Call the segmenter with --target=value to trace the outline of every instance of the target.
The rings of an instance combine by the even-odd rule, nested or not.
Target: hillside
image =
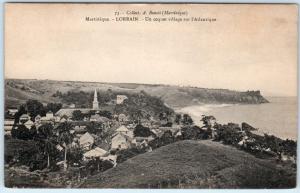
[[[94,176],[89,177],[81,186],[83,188],[290,188],[295,187],[296,180],[295,171],[276,165],[274,161],[258,159],[251,155],[229,146],[225,146],[216,142],[207,141],[182,141],[168,145],[147,153],[136,156],[120,164],[116,167]]]
[[[138,93],[142,90],[152,96],[160,97],[165,103],[172,107],[183,107],[193,105],[211,103],[235,103],[256,104],[268,102],[260,93],[259,91],[247,91],[245,92],[233,91],[225,89],[212,89],[192,87],[185,87],[162,85],[138,84],[116,83],[83,82],[75,81],[34,80],[24,79],[5,79],[5,94],[6,106],[11,107],[15,107],[22,103],[28,99],[36,99],[46,103],[49,102],[59,102],[59,98],[53,96],[53,94],[57,92],[65,93],[69,91],[77,91],[91,92],[96,88],[100,91],[106,91],[109,89],[116,92],[129,93],[131,92]]]

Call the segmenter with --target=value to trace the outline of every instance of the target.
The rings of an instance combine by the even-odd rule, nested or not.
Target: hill
[[[229,146],[225,146],[216,142],[207,141],[182,141],[168,145],[147,153],[136,156],[120,164],[116,167],[94,176],[89,177],[81,186],[83,188],[290,188],[295,187],[296,179],[295,171],[276,165],[275,161],[267,160],[263,160]]]
[[[260,91],[248,91],[242,92],[223,89],[212,89],[193,87],[184,87],[164,85],[139,84],[127,83],[107,83],[91,82],[69,81],[39,80],[27,79],[5,79],[5,103],[7,107],[15,107],[22,103],[28,99],[36,99],[45,103],[62,101],[61,99],[52,96],[58,92],[64,93],[71,92],[81,92],[79,91],[87,92],[91,92],[96,88],[100,91],[106,91],[109,89],[116,92],[129,93],[138,93],[144,90],[148,95],[159,97],[167,104],[172,107],[183,107],[193,105],[211,103],[237,103],[256,104],[269,102],[260,94]]]

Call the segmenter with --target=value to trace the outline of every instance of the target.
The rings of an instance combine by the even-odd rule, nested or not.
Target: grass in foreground
[[[80,187],[95,188],[293,188],[296,184],[296,175],[293,169],[277,165],[275,161],[271,160],[263,160],[229,146],[222,145],[222,144],[210,141],[196,141],[186,140],[165,146],[155,150],[152,152],[139,155],[120,164],[116,167],[108,170],[100,174],[90,177]]]

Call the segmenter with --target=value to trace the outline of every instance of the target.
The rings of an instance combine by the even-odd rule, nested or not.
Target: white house
[[[4,122],[4,130],[6,135],[10,135],[11,134],[11,130],[12,130],[14,124],[14,120],[13,119],[7,120],[9,119],[5,119]]]
[[[122,104],[124,101],[125,100],[129,98],[125,95],[117,95],[116,105],[117,104]]]
[[[126,134],[130,131],[129,130],[126,126],[122,125],[117,129],[116,128],[116,132]]]
[[[8,113],[12,116],[14,116],[18,111],[18,109],[8,109]]]
[[[30,120],[29,120],[23,124],[29,129],[35,124]]]
[[[31,117],[27,114],[22,114],[19,119],[20,123],[22,123],[23,121],[23,123],[29,120],[30,118]]]
[[[62,117],[59,122],[62,123],[67,121],[67,119],[63,117]]]
[[[41,116],[39,115],[38,114],[35,118],[35,123],[38,123],[38,125],[41,121]]]
[[[118,121],[122,123],[124,123],[128,121],[128,119],[126,115],[124,114],[119,114],[118,117]]]
[[[98,147],[95,148],[83,154],[84,158],[84,160],[85,160],[98,157],[99,158],[105,156],[107,153],[108,152],[103,149]]]
[[[46,118],[49,119],[49,120],[54,118],[53,112],[52,111],[48,111],[46,114]]]
[[[111,141],[111,149],[126,149],[130,147],[131,141],[130,137],[127,136],[123,134],[119,133],[113,137]]]
[[[90,149],[92,145],[93,145],[95,140],[93,136],[90,133],[86,132],[85,134],[80,137],[79,142],[80,146],[84,149]]]

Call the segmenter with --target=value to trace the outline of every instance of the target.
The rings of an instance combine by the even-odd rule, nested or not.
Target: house
[[[106,160],[111,162],[114,166],[113,166],[114,168],[117,164],[117,155],[109,155],[107,156],[99,158],[102,160]]]
[[[62,117],[59,122],[62,123],[67,121],[67,119],[63,117]]]
[[[8,114],[12,116],[14,116],[18,111],[18,109],[8,109]]]
[[[92,115],[90,118],[90,121],[93,122],[94,122],[109,123],[110,121],[111,120],[106,117],[101,116],[98,114],[94,114],[96,115]]]
[[[31,127],[35,124],[30,120],[29,120],[23,124],[29,129],[31,129]]]
[[[6,135],[10,135],[11,134],[11,130],[12,130],[14,124],[14,120],[12,119],[5,119],[4,122],[4,130]]]
[[[105,156],[107,153],[108,152],[103,149],[98,147],[95,148],[83,154],[83,159],[86,160],[93,158],[99,157],[98,158]]]
[[[62,117],[60,118],[65,117],[65,119],[67,119],[73,116],[73,112],[75,111],[79,111],[78,110],[80,111],[84,114],[90,113],[88,112],[92,109],[76,108],[71,108],[73,109],[67,108],[63,108],[61,109],[55,113],[55,116]]]
[[[181,129],[180,126],[174,126],[170,127],[159,127],[159,130],[164,131],[162,132],[171,131],[173,135],[174,134],[176,133]]]
[[[56,120],[56,117],[54,117],[53,113],[50,111],[46,113],[46,116],[40,117],[38,117],[39,121],[42,122],[51,122]]]
[[[77,134],[81,134],[86,133],[87,129],[86,130],[86,126],[78,126],[78,125],[74,127],[74,132]]]
[[[27,114],[22,114],[19,119],[20,123],[24,123],[30,119],[30,116]]]
[[[48,111],[46,114],[46,118],[49,119],[49,120],[54,118],[53,112],[52,111]]]
[[[119,114],[118,117],[118,121],[121,123],[126,123],[128,120],[127,116],[124,114]]]
[[[129,130],[126,126],[122,125],[117,129],[116,128],[116,132],[126,134],[130,131]]]
[[[89,150],[94,143],[95,140],[93,136],[88,132],[85,133],[85,134],[80,137],[79,141],[80,147],[82,147],[84,149]]]
[[[125,100],[129,98],[125,95],[117,95],[116,104],[122,104],[124,101]]]
[[[69,105],[69,108],[75,108],[76,106],[76,105],[72,103],[72,104]]]
[[[119,133],[127,136],[131,138],[135,137],[134,136],[134,134],[132,130],[129,130],[126,126],[122,125],[117,129],[115,130],[117,135],[117,133]]]
[[[119,133],[117,134],[112,138],[111,143],[111,149],[128,149],[131,145],[131,138],[123,134]]]
[[[35,118],[35,123],[40,123],[41,121],[41,116],[39,115],[38,114]]]
[[[63,147],[62,146],[58,144],[57,146],[56,144],[56,149],[60,151],[64,150],[63,149]]]

